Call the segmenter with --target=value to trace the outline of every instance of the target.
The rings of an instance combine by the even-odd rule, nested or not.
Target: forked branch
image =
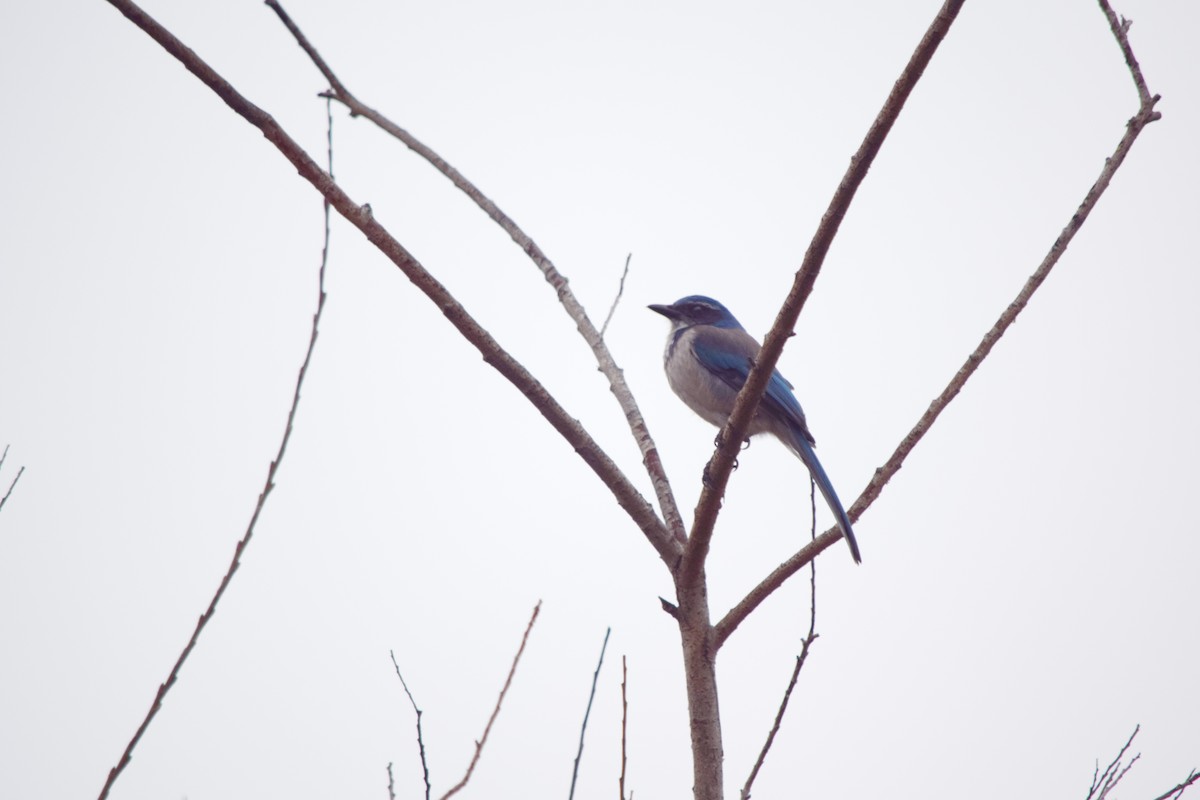
[[[685,539],[684,526],[660,457],[646,423],[621,371],[608,349],[601,331],[597,330],[582,305],[573,294],[566,278],[530,236],[475,185],[431,148],[377,110],[360,101],[344,84],[277,0],[265,0],[332,87],[325,95],[344,105],[352,115],[366,118],[423,158],[446,177],[507,233],[543,274],[544,278],[555,290],[561,304],[592,351],[620,406],[643,457],[643,461],[653,485],[668,528],[676,542],[681,545]]]
[[[826,255],[854,197],[903,106],[960,10],[965,0],[946,0],[927,30],[863,140],[818,226],[789,292],[737,399],[729,419],[720,436],[721,443],[705,468],[706,481],[697,506],[692,530],[685,550],[680,579],[684,584],[693,584],[700,576],[724,493],[736,456],[785,343],[791,335],[803,305],[812,290]]]
[[[681,547],[657,516],[653,508],[577,420],[573,418],[524,366],[511,356],[421,264],[373,217],[369,206],[357,204],[341,188],[271,116],[242,95],[199,56],[130,0],[107,0],[158,43],[223,100],[233,111],[259,129],[271,144],[324,196],[333,208],[358,229],[438,307],[459,333],[481,353],[485,361],[521,392],[607,486],[621,507],[628,513],[665,562],[674,565]]]
[[[1105,161],[1097,179],[1050,248],[1042,261],[1014,299],[1004,310],[944,389],[900,443],[885,464],[877,470],[867,486],[847,511],[853,522],[877,499],[884,487],[902,466],[908,455],[983,362],[1001,337],[1014,322],[1057,263],[1094,208],[1145,126],[1161,117],[1154,107],[1160,97],[1141,92],[1145,84],[1127,38],[1128,23],[1120,23],[1105,0],[1100,0],[1100,5],[1110,22],[1111,29],[1134,73],[1135,84],[1139,87],[1140,104],[1136,114],[1126,123],[1126,130],[1113,152]],[[752,611],[791,576],[841,537],[840,530],[834,528],[826,531],[775,569],[730,610],[716,626],[715,644],[718,648]]]

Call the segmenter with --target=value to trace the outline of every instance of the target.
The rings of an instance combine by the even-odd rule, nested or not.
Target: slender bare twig
[[[402,675],[393,651],[388,651],[398,677],[415,713],[416,721],[417,740],[419,748],[420,761],[422,766],[426,800],[431,797],[431,785],[424,744],[421,721],[423,712],[416,704],[415,699]],[[389,779],[391,775],[391,766],[389,762]]]
[[[3,498],[0,498],[0,510],[4,506],[24,471],[25,467],[21,466],[19,469],[17,474],[14,478]]]
[[[619,779],[619,800],[626,800],[625,789],[627,754],[626,750],[627,744],[627,712],[628,708],[627,699],[627,669],[626,656],[622,655],[622,664],[621,699],[622,708],[621,727],[621,765]]]
[[[1141,758],[1140,752],[1125,763],[1125,757],[1134,739],[1141,730],[1138,724],[1116,756],[1101,773],[1098,760],[1094,769],[1092,782],[1085,800],[1107,800],[1108,796],[1116,789],[1125,776]],[[1200,776],[1194,768],[1183,781],[1157,797],[1153,800],[1176,800],[1192,785],[1200,780]]]
[[[1116,774],[1126,753],[1140,730],[1139,724],[1119,751],[1117,755],[1106,768],[1103,773],[1098,775],[1094,772],[1093,780],[1086,800],[1094,800],[1097,791],[1108,792],[1105,787],[1109,785]],[[1136,761],[1141,755],[1139,754],[1132,759]],[[1095,769],[1098,771],[1098,761]]]
[[[698,579],[708,550],[721,501],[740,446],[786,341],[791,335],[802,307],[812,290],[828,250],[857,191],[906,101],[955,19],[965,0],[946,0],[925,33],[850,163],[811,241],[789,292],[738,396],[728,421],[719,436],[720,444],[705,468],[705,480],[680,569],[683,584],[693,584]]]
[[[620,279],[617,293],[612,303],[599,333],[600,337],[603,339],[617,307],[623,295],[625,283],[629,270],[631,258],[631,252],[626,258],[622,275]]]
[[[606,376],[638,446],[672,537],[681,545],[685,540],[685,528],[658,452],[645,421],[620,369],[605,344],[602,332],[598,331],[572,292],[566,279],[536,242],[475,185],[432,149],[378,111],[359,101],[336,75],[277,0],[265,0],[332,87],[327,93],[347,108],[352,116],[363,116],[398,140],[444,175],[509,235],[522,251],[526,253],[556,292],[560,302],[593,352],[602,373]]]
[[[388,785],[387,787],[389,800],[396,800],[394,786],[393,766],[392,762],[387,763]]]
[[[1127,123],[1125,132],[1111,155],[1107,158],[1097,179],[1054,242],[1037,268],[1014,299],[1006,307],[942,392],[932,403],[882,467],[878,468],[867,486],[847,511],[853,522],[878,498],[884,487],[901,467],[909,454],[982,363],[1002,336],[1013,323],[1048,276],[1093,210],[1145,126],[1162,116],[1153,107],[1161,97],[1154,95],[1149,97]],[[780,585],[822,551],[842,537],[840,531],[833,527],[785,561],[748,593],[716,626],[715,644],[718,648],[746,617]],[[1112,29],[1123,51],[1128,47],[1125,31],[1119,24]]]
[[[1086,800],[1105,800],[1111,790],[1117,786],[1124,776],[1140,758],[1140,753],[1134,756],[1127,765],[1122,764],[1125,754],[1136,736],[1140,730],[1140,725],[1138,725],[1112,762],[1106,767],[1105,771],[1097,776],[1095,772]]]
[[[5,494],[0,500],[0,510],[4,506],[24,471],[25,467],[21,466],[18,471],[9,488]],[[3,452],[0,456],[0,470],[2,468],[7,456],[10,446],[6,444]]]
[[[285,428],[275,457],[270,463],[266,479],[243,537],[237,544],[230,564],[206,609],[200,617],[189,640],[177,659],[164,683],[159,687],[148,712],[129,742],[117,764],[111,770],[99,796],[100,800],[107,797],[116,779],[130,762],[133,750],[161,707],[165,697],[177,680],[180,670],[196,645],[201,632],[215,613],[217,606],[239,566],[244,551],[251,539],[267,498],[275,486],[275,476],[284,455],[293,430],[302,388],[317,340],[319,325],[326,300],[325,277],[329,250],[330,228],[329,205],[327,201],[324,205],[324,240],[318,276],[318,303],[313,316],[309,340],[303,361],[299,371]]]
[[[598,678],[602,665],[607,645],[611,632],[611,626],[606,631],[597,665],[594,674],[588,701],[581,727],[578,750],[575,757],[569,794],[569,800],[573,798],[576,785],[579,767],[581,761],[587,724],[594,699]]]
[[[808,632],[802,640],[801,652],[796,658],[794,668],[783,696],[772,726],[756,761],[741,791],[741,800],[750,800],[752,785],[765,761],[767,755],[780,728],[792,694],[811,647],[818,635],[815,630],[816,610],[816,595],[815,560],[809,562],[810,572],[810,615]],[[811,537],[815,539],[816,515],[815,482],[810,487]]]
[[[1155,798],[1153,800],[1175,800],[1183,795],[1187,788],[1200,781],[1200,773],[1193,769],[1189,773],[1185,780],[1171,789]]]
[[[1132,21],[1116,15],[1107,0],[1099,0],[1099,5],[1106,18],[1122,52],[1138,93],[1140,106],[1144,108],[1153,106],[1159,98],[1151,95],[1141,70],[1140,65],[1134,54],[1128,38],[1128,34]]]
[[[578,421],[568,413],[522,364],[512,357],[420,263],[374,218],[369,206],[356,204],[271,116],[243,96],[198,55],[130,0],[107,0],[159,44],[223,100],[233,111],[256,127],[296,169],[299,174],[325,196],[335,210],[354,226],[437,306],[459,333],[481,353],[483,359],[523,394],[603,482],[667,564],[675,564],[682,546],[658,517],[654,509]]]
[[[538,616],[541,604],[539,599],[532,613],[524,633],[518,650],[514,658],[505,682],[481,738],[475,742],[475,752],[462,779],[442,796],[439,800],[446,800],[462,789],[468,782],[479,760],[491,729],[500,711],[502,703],[511,684],[519,662],[527,643],[530,632]]]

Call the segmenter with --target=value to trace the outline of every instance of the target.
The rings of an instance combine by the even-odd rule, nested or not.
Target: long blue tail
[[[801,431],[793,430],[790,445],[809,470],[817,486],[835,517],[838,526],[841,530],[856,563],[861,563],[861,555],[848,516],[814,450]]]

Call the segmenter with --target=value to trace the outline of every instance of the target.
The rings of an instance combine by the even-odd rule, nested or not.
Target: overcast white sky
[[[1106,763],[1140,722],[1123,798],[1154,798],[1200,763],[1196,486],[1200,483],[1200,282],[1196,235],[1200,201],[1200,7],[1186,0],[1122,0],[1136,50],[1165,117],[1146,131],[1106,197],[1034,302],[857,527],[865,564],[855,568],[841,545],[819,559],[819,638],[755,797],[1083,798],[1097,758]],[[0,445],[11,444],[0,488],[27,467],[0,521],[0,795],[24,799],[96,796],[208,601],[246,525],[280,436],[315,304],[321,200],[263,138],[104,1],[7,4],[0,13],[0,57],[7,79],[0,271]],[[386,797],[386,764],[394,762],[398,797],[423,796],[410,710],[387,655],[393,649],[422,708],[434,790],[446,790],[464,771],[535,602],[543,612],[469,792],[472,797],[565,797],[590,679],[606,626],[614,628],[593,711],[577,797],[610,798],[617,792],[621,654],[629,657],[629,785],[638,797],[685,798],[692,786],[677,630],[656,599],[672,592],[663,564],[580,459],[389,263],[339,219],[334,224],[328,307],[286,462],[234,583],[112,796],[118,798]],[[286,6],[354,92],[426,141],[477,183],[548,251],[597,321],[607,312],[627,252],[633,268],[608,338],[655,434],[683,508],[693,509],[714,432],[673,398],[660,371],[666,322],[643,307],[698,292],[721,298],[758,337],[767,329],[847,161],[939,3],[288,2]],[[893,131],[845,223],[779,367],[796,384],[825,464],[848,505],[1032,272],[1093,181],[1137,105],[1121,56],[1093,1],[969,2]],[[336,174],[595,435],[649,497],[650,488],[617,406],[543,278],[499,229],[431,168],[371,126],[336,113]],[[261,2],[147,2],[147,9],[321,158],[326,85]],[[732,482],[708,569],[718,616],[807,538],[808,476],[777,442],[760,441],[745,454]],[[718,660],[730,795],[741,785],[768,728],[808,617],[805,583],[798,580],[735,633]]]

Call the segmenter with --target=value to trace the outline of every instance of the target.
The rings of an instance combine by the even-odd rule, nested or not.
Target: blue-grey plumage
[[[650,309],[668,318],[672,323],[664,354],[665,371],[671,388],[697,415],[721,429],[726,424],[738,393],[744,384],[761,346],[723,305],[708,297],[693,294],[670,305],[649,305]],[[776,370],[772,374],[761,402],[749,427],[748,437],[767,432],[774,435],[805,464],[832,512],[849,546],[855,562],[861,562],[860,552],[848,517],[825,471],[813,450],[814,440],[808,429],[804,413],[793,392],[793,386]]]

